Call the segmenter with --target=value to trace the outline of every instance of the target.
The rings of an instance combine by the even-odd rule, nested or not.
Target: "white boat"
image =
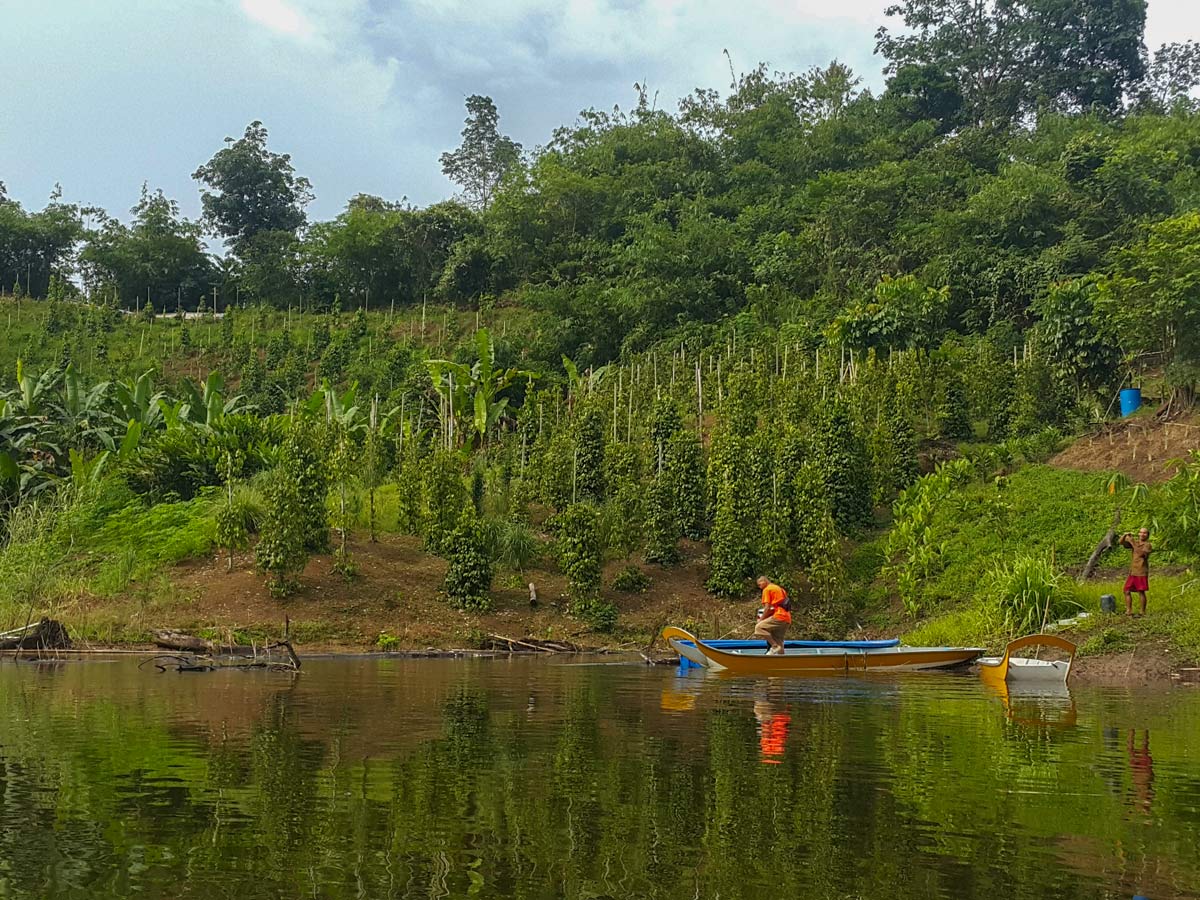
[[[1008,644],[1002,657],[983,657],[978,660],[980,674],[984,681],[993,683],[1008,682],[1036,682],[1065,683],[1069,677],[1077,645],[1055,635],[1035,634],[1016,639]],[[1052,660],[1015,656],[1014,652],[1032,646],[1053,647],[1069,655],[1067,660]]]

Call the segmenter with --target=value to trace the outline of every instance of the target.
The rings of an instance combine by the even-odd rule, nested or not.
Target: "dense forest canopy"
[[[1150,55],[1143,44],[1146,0],[903,0],[875,35],[888,83],[877,95],[839,61],[798,74],[760,66],[735,78],[726,92],[700,88],[672,112],[654,108],[643,85],[631,110],[588,111],[529,153],[504,133],[489,97],[470,96],[461,146],[441,155],[442,170],[462,186],[461,198],[421,208],[372,196],[356,195],[335,220],[309,223],[305,211],[313,188],[256,120],[194,171],[203,206],[202,223],[181,218],[175,201],[147,185],[128,222],[53,199],[42,211],[26,211],[0,191],[0,285],[5,291],[46,297],[53,285],[132,310],[150,303],[160,310],[264,303],[281,309],[392,308],[430,303],[519,305],[542,315],[548,338],[532,351],[552,365],[561,353],[597,366],[665,338],[712,340],[709,328],[742,313],[768,324],[803,323],[815,340],[831,335],[860,348],[926,345],[949,333],[1025,328],[1067,314],[1119,330],[1125,355],[1191,353],[1185,343],[1162,337],[1182,331],[1194,300],[1185,276],[1152,269],[1154,253],[1194,254],[1200,168],[1200,52],[1194,42],[1166,45]],[[1120,320],[1135,295],[1147,302],[1146,315]],[[1061,283],[1080,279],[1072,305],[1057,299]],[[226,254],[210,253],[205,236],[222,240]],[[1061,342],[1067,324],[1050,321]]]

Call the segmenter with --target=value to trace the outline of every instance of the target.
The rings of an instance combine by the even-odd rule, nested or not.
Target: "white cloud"
[[[313,23],[303,14],[289,5],[283,0],[241,0],[241,8],[244,14],[252,20],[275,32],[306,40],[314,37],[315,31]]]

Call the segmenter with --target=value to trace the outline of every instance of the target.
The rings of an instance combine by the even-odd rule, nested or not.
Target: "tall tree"
[[[1019,110],[1028,74],[1025,70],[1027,43],[1024,10],[1021,0],[902,0],[886,9],[887,16],[900,16],[905,30],[895,35],[885,27],[878,28],[876,50],[889,60],[884,71],[893,76],[906,66],[934,66],[951,75],[957,82],[970,118],[977,123],[1013,120]]]
[[[1044,108],[1074,110],[1098,109],[1113,113],[1121,107],[1124,97],[1141,82],[1145,74],[1143,37],[1146,17],[1146,0],[1028,0],[1029,37],[1032,43],[1031,64],[1037,75],[1031,101]]]
[[[499,114],[490,96],[472,95],[466,99],[467,116],[462,134],[462,143],[458,149],[442,153],[440,159],[443,173],[462,187],[466,200],[477,208],[486,208],[507,172],[520,161],[521,146],[506,135],[500,134],[498,126]]]
[[[1165,44],[1155,51],[1139,93],[1139,102],[1152,110],[1167,110],[1180,101],[1187,102],[1200,82],[1200,43],[1192,41]]]
[[[206,224],[226,240],[235,254],[244,256],[257,236],[265,232],[285,232],[293,235],[306,221],[304,206],[312,200],[311,185],[307,178],[296,175],[289,154],[272,153],[267,147],[267,129],[257,120],[248,125],[242,139],[225,138],[227,146],[218,151],[206,164],[198,168],[192,177],[208,189],[200,192]]]
[[[971,119],[978,124],[1011,122],[1020,115],[1042,109],[1118,109],[1127,93],[1142,81],[1144,70],[1142,39],[1145,25],[1146,0],[903,0],[887,9],[887,15],[901,17],[906,31],[894,35],[885,27],[878,29],[876,50],[888,59],[887,73],[896,74],[909,66],[938,67],[956,80]]]

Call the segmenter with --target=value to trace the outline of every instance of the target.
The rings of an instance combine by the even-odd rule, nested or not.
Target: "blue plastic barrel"
[[[1128,388],[1120,390],[1120,405],[1122,417],[1127,417],[1133,414],[1141,405],[1141,392],[1140,388]]]

